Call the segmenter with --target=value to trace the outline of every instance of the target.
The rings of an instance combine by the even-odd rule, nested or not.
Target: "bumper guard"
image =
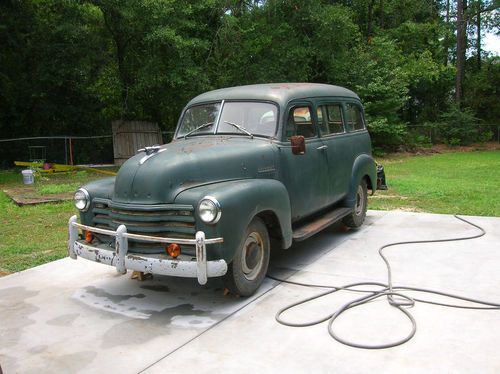
[[[206,284],[208,277],[215,277],[224,275],[227,271],[227,263],[223,259],[211,261],[206,260],[206,245],[224,242],[222,238],[206,239],[204,232],[200,231],[196,233],[195,239],[182,239],[141,235],[128,233],[125,225],[120,225],[116,231],[98,228],[77,223],[77,216],[73,215],[69,221],[69,235],[68,250],[69,256],[73,259],[80,257],[93,261],[114,266],[118,273],[126,274],[127,269],[149,273],[192,278],[196,277],[201,285]],[[146,242],[172,243],[194,245],[196,249],[196,261],[189,261],[151,257],[147,257],[139,254],[128,254],[128,238]],[[78,229],[80,229],[116,237],[115,251],[98,248],[78,241]]]

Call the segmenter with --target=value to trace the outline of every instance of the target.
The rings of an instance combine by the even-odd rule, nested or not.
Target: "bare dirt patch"
[[[500,150],[500,142],[488,142],[486,143],[481,143],[473,144],[465,146],[454,146],[443,144],[437,144],[430,147],[425,147],[417,148],[412,151],[405,151],[387,154],[384,158],[392,159],[395,158],[395,159],[406,156],[409,157],[419,155],[429,155],[447,153],[467,152],[480,151],[495,151]]]
[[[16,204],[20,206],[27,205],[33,205],[37,204],[59,202],[73,199],[72,198],[72,193],[62,193],[56,194],[42,195],[37,191],[35,187],[19,187],[15,188],[4,189],[3,192],[13,200]]]
[[[500,150],[500,142],[488,142],[486,143],[482,143],[474,144],[466,146],[451,146],[443,144],[434,145],[431,149],[439,153],[454,152],[460,152],[483,151],[491,151]]]

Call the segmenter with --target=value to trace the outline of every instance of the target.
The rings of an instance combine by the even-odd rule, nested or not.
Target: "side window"
[[[323,135],[335,134],[344,133],[344,127],[342,113],[342,109],[341,105],[337,104],[329,104],[318,108],[318,120],[320,117],[320,112],[325,113],[325,117],[323,121],[323,114],[321,114],[320,127]]]
[[[328,124],[327,121],[324,120],[323,115],[323,108],[322,106],[318,106],[317,109],[317,116],[319,128],[322,135],[329,134]]]
[[[352,131],[363,130],[365,127],[362,113],[359,107],[353,104],[347,104],[347,125],[348,131]]]
[[[311,109],[306,106],[301,107],[295,107],[290,110],[287,122],[286,135],[288,139],[292,136],[297,135],[301,135],[307,138],[311,138],[316,136],[316,131],[311,115]]]

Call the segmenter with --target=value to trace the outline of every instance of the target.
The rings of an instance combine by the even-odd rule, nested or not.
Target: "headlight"
[[[74,201],[75,207],[81,211],[85,212],[88,208],[90,204],[90,197],[88,191],[82,188],[80,188],[75,192],[74,197]]]
[[[198,204],[198,214],[202,221],[206,223],[213,224],[217,223],[221,216],[221,210],[219,202],[213,197],[209,196],[205,196]]]

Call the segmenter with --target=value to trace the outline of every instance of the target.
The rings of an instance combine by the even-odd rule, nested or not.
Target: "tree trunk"
[[[100,7],[103,14],[104,21],[106,28],[110,34],[115,44],[116,50],[116,60],[120,82],[120,91],[122,108],[121,109],[121,119],[128,119],[128,115],[129,111],[128,106],[129,90],[132,85],[132,79],[126,64],[126,57],[129,41],[120,29],[120,22],[122,21],[122,17],[118,12],[111,8]]]
[[[367,33],[367,40],[370,42],[373,32],[373,9],[375,1],[376,0],[370,0],[368,6]]]
[[[477,36],[476,43],[477,59],[477,69],[480,70],[481,68],[481,10],[482,4],[481,0],[477,0],[477,13],[476,18]]]
[[[463,84],[465,76],[465,62],[466,54],[467,36],[466,32],[467,26],[467,20],[465,14],[467,6],[466,0],[457,0],[457,40],[456,51],[457,55],[456,60],[456,75],[455,96],[455,100],[458,107],[461,108],[464,96],[463,91]]]
[[[384,1],[382,0],[380,0],[380,26],[382,30],[384,27]]]
[[[449,44],[448,32],[447,34],[446,32],[444,41],[445,47],[445,54],[444,65],[447,66],[448,64],[448,57],[449,47],[448,42]],[[446,19],[445,17],[446,22],[446,26],[449,26],[450,20],[450,0],[446,0]]]
[[[129,75],[126,66],[125,60],[126,48],[126,44],[119,38],[113,35],[115,43],[118,69],[120,79],[121,91],[121,100],[122,104],[121,119],[128,119],[128,99],[129,89],[131,84]]]

